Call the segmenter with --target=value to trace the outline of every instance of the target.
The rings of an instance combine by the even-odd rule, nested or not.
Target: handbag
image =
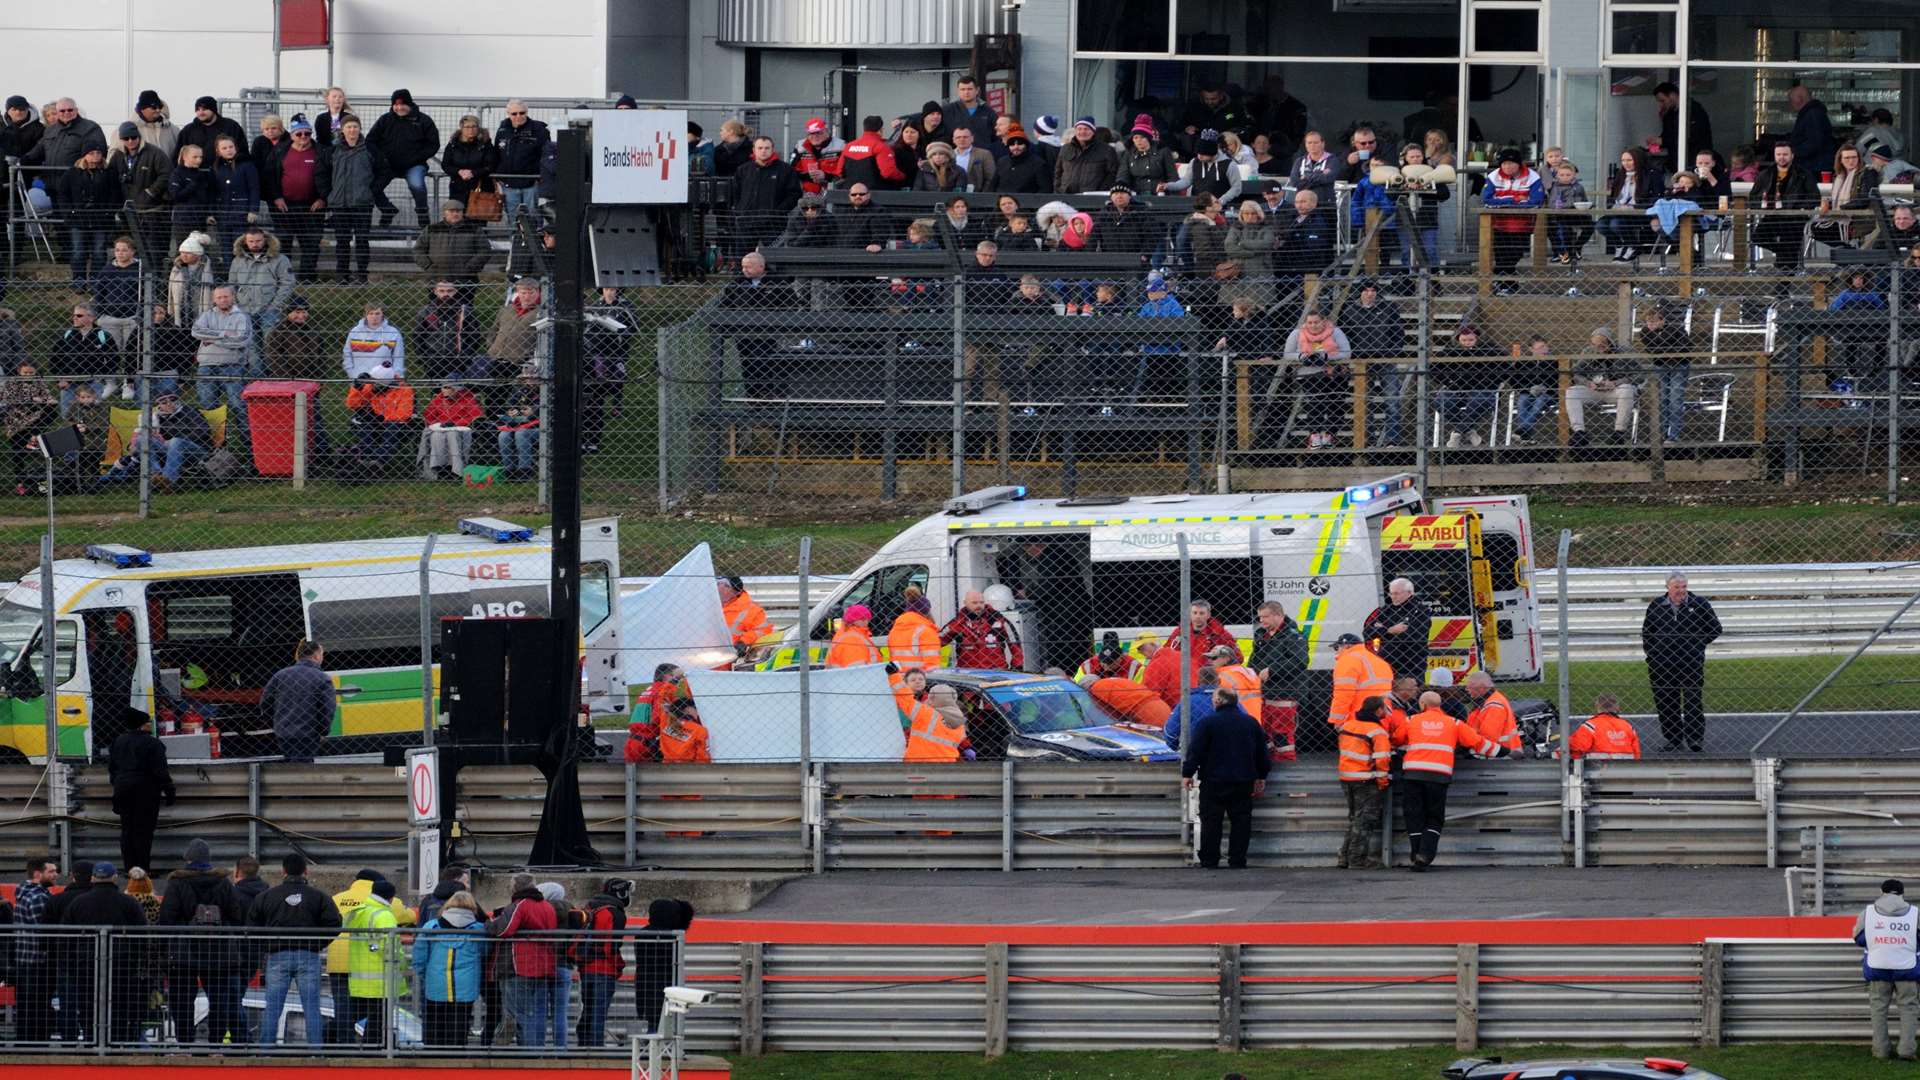
[[[504,198],[501,193],[476,187],[468,193],[466,205],[466,216],[473,221],[494,222],[502,219],[504,212]]]

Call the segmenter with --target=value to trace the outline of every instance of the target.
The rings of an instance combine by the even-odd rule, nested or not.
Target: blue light
[[[122,545],[108,544],[95,544],[86,546],[86,555],[90,560],[109,563],[119,569],[143,567],[151,566],[152,556],[148,551]]]
[[[1349,488],[1347,492],[1348,502],[1356,504],[1370,502],[1374,495],[1374,489],[1367,486],[1359,486],[1353,488]]]
[[[1014,487],[1012,498],[1015,500],[1024,500],[1027,496],[1027,487],[1023,485]]]

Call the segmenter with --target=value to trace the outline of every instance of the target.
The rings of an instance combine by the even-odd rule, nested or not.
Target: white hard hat
[[[1008,586],[996,583],[983,590],[983,595],[986,603],[997,610],[1003,611],[1011,609],[1015,602],[1014,594]]]
[[[1446,667],[1432,669],[1428,674],[1428,685],[1435,687],[1452,687],[1454,683],[1453,672]]]

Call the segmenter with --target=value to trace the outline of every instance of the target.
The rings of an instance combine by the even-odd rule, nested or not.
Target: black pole
[[[553,623],[554,673],[565,673],[554,679],[554,724],[540,763],[549,787],[529,863],[542,866],[593,866],[601,863],[588,838],[578,784],[580,684],[580,603],[579,586],[581,507],[578,420],[585,247],[587,127],[569,126],[558,133],[554,209],[555,248],[552,261],[554,340],[552,354],[549,435],[551,538],[550,616]]]

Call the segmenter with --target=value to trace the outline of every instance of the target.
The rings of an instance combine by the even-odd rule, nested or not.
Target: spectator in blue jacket
[[[462,890],[449,897],[434,916],[423,925],[413,944],[412,963],[423,1006],[423,1037],[426,1045],[435,1047],[464,1047],[467,1042],[474,1003],[480,995],[483,965],[488,943],[480,907],[471,893]]]
[[[1182,349],[1178,328],[1173,328],[1163,337],[1140,344],[1133,378],[1127,400],[1129,406],[1136,404],[1144,392],[1162,393],[1172,388],[1177,391],[1184,386],[1183,374],[1177,361]],[[1147,275],[1146,287],[1147,298],[1136,312],[1142,318],[1185,319],[1186,309],[1170,290],[1166,276],[1157,270]]]
[[[1197,776],[1200,784],[1199,809],[1201,832],[1198,856],[1201,865],[1212,870],[1219,866],[1222,818],[1229,820],[1228,866],[1232,868],[1245,868],[1251,839],[1252,799],[1262,794],[1271,766],[1268,739],[1259,724],[1241,708],[1238,693],[1222,688],[1214,691],[1212,712],[1196,722],[1182,765],[1183,784],[1192,788]]]
[[[1201,665],[1196,674],[1194,683],[1188,690],[1189,707],[1187,712],[1195,722],[1213,712],[1213,693],[1219,686],[1217,670],[1210,665]],[[1171,748],[1180,749],[1183,730],[1182,712],[1178,707],[1171,711],[1163,730],[1164,737]]]

